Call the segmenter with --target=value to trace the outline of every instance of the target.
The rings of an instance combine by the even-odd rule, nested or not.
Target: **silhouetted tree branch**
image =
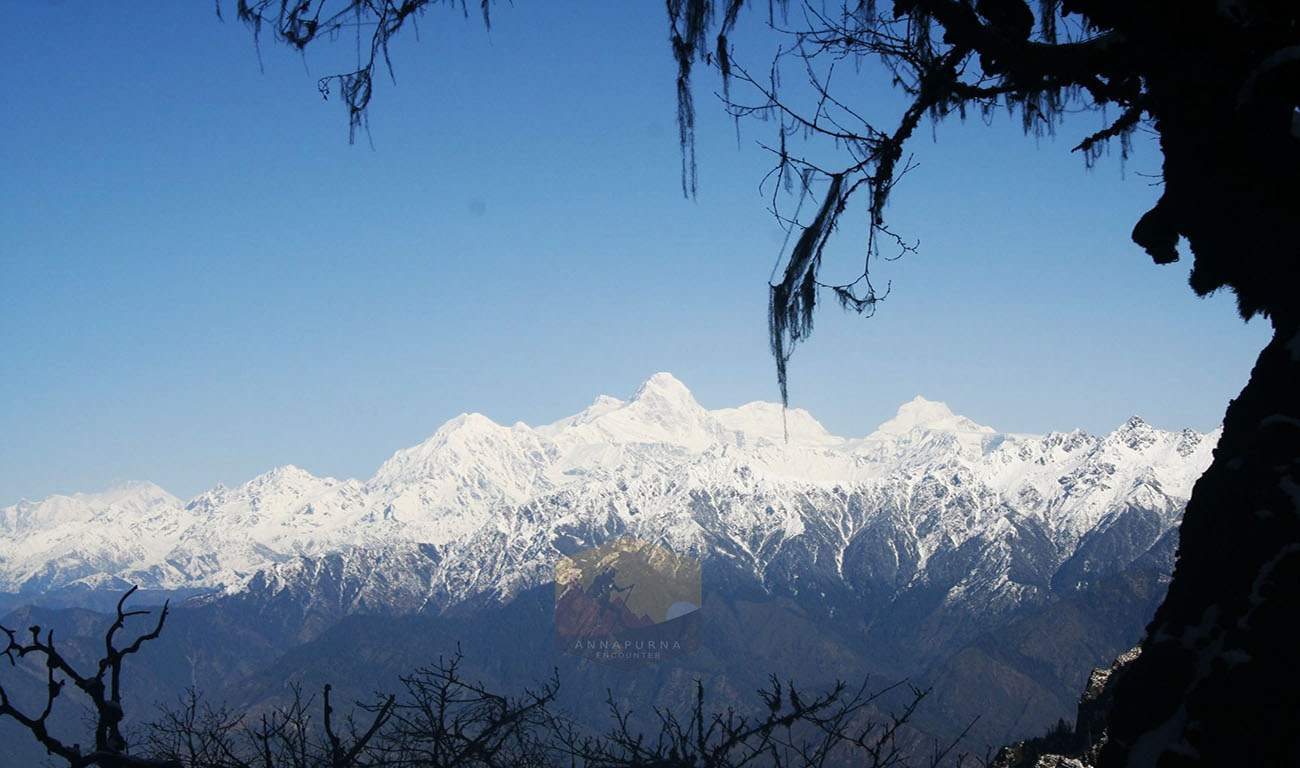
[[[460,651],[402,679],[403,693],[360,708],[370,716],[364,729],[348,722],[348,736],[340,736],[332,719],[331,688],[325,687],[322,723],[314,727],[309,712],[312,702],[294,687],[292,701],[264,715],[254,728],[226,709],[209,709],[192,690],[150,727],[149,751],[157,757],[187,768],[456,768],[547,768],[567,765],[573,768],[739,768],[752,765],[800,768],[853,764],[874,768],[906,768],[919,758],[924,766],[963,765],[967,757],[954,752],[970,727],[955,740],[934,744],[928,755],[921,755],[922,745],[903,736],[928,691],[912,688],[905,707],[891,714],[878,714],[883,699],[902,684],[869,692],[865,684],[853,692],[840,682],[827,692],[809,696],[773,677],[768,688],[759,692],[757,714],[742,714],[732,706],[721,712],[707,710],[704,686],[697,682],[692,706],[680,713],[668,707],[655,707],[652,733],[641,733],[629,710],[608,697],[611,727],[602,734],[577,723],[554,706],[560,683],[556,676],[515,696],[499,694],[463,676]]]
[[[392,727],[385,732],[381,749],[386,764],[420,766],[468,766],[488,768],[547,764],[546,728],[551,718],[549,710],[559,690],[558,677],[554,676],[536,689],[527,689],[516,697],[497,694],[464,677],[461,671],[463,656],[458,649],[455,654],[402,679],[404,697],[394,710]]]
[[[812,2],[767,1],[767,23],[787,38],[765,79],[751,75],[732,48],[733,29],[752,0],[666,0],[671,52],[677,65],[677,108],[683,187],[688,196],[695,190],[693,71],[698,64],[713,68],[721,75],[723,99],[734,116],[771,119],[776,127],[777,180],[799,200],[791,216],[772,205],[779,222],[800,234],[770,295],[770,333],[783,399],[787,399],[786,364],[793,348],[811,333],[819,291],[829,289],[843,307],[870,315],[889,290],[876,290],[870,270],[883,245],[908,253],[916,245],[886,228],[884,212],[894,186],[911,166],[906,148],[924,119],[934,123],[975,110],[988,117],[1001,108],[1019,114],[1026,133],[1052,133],[1068,113],[1119,111],[1075,146],[1090,163],[1116,138],[1126,157],[1132,132],[1145,122],[1157,134],[1164,157],[1164,195],[1133,229],[1133,239],[1161,264],[1177,260],[1179,238],[1187,239],[1195,258],[1190,284],[1202,296],[1226,286],[1235,292],[1242,317],[1263,314],[1296,323],[1293,274],[1300,273],[1300,195],[1292,181],[1300,171],[1296,110],[1300,105],[1300,11],[1294,3],[1271,0],[1190,3],[1178,7],[1115,0],[923,0]],[[469,4],[452,0],[235,0],[236,17],[251,27],[257,40],[270,27],[277,40],[301,50],[322,39],[355,38],[356,69],[319,80],[322,95],[338,92],[348,111],[351,134],[363,125],[373,92],[374,70],[381,60],[391,73],[390,42],[436,4],[469,14]],[[865,194],[868,232],[861,270],[847,283],[819,280],[825,244],[857,194]],[[892,119],[866,116],[867,85],[884,82],[906,97],[907,105]],[[806,88],[780,88],[785,63],[797,69]],[[821,197],[812,222],[799,221],[804,196]],[[731,80],[741,80],[758,101],[732,93]],[[490,23],[490,0],[477,3],[485,24]],[[807,152],[792,150],[793,141],[809,145]]]
[[[1136,128],[1149,124],[1164,154],[1164,195],[1137,223],[1132,238],[1160,264],[1178,260],[1177,242],[1184,237],[1195,257],[1190,284],[1200,296],[1226,286],[1235,292],[1242,317],[1260,314],[1296,323],[1295,275],[1300,269],[1300,195],[1291,181],[1300,171],[1300,54],[1300,12],[1295,4],[1265,0],[1169,5],[1108,0],[1042,0],[1033,7],[1023,0],[901,0],[886,4],[868,1],[767,3],[769,17],[782,12],[774,26],[786,39],[765,77],[753,76],[727,42],[744,0],[668,0],[668,14],[681,79],[689,77],[692,64],[714,64],[724,80],[723,99],[733,117],[759,117],[775,125],[772,210],[797,236],[771,289],[770,334],[783,399],[789,353],[811,333],[821,290],[830,291],[845,308],[870,315],[885,294],[872,284],[871,269],[882,244],[906,243],[884,227],[884,210],[893,189],[906,169],[907,146],[925,118],[934,123],[975,110],[987,117],[1000,109],[1018,113],[1026,133],[1053,133],[1069,113],[1098,113],[1106,123],[1074,146],[1090,165],[1113,139],[1127,157],[1130,138]],[[866,194],[863,217],[868,230],[862,268],[851,282],[821,282],[823,250],[856,194]],[[870,84],[886,82],[908,100],[894,118],[871,115]],[[784,188],[796,198],[794,215],[783,213],[776,191]],[[805,196],[821,199],[811,220],[799,219]],[[679,113],[694,115],[689,97],[679,97]],[[726,83],[734,78],[746,86],[738,93]],[[715,33],[717,46],[704,44]]]
[[[311,716],[313,698],[304,695],[300,686],[292,685],[290,701],[254,718],[236,713],[225,707],[213,708],[194,690],[187,691],[176,708],[164,710],[161,717],[147,726],[146,749],[158,759],[185,768],[355,768],[398,764],[385,761],[376,743],[393,716],[396,700],[393,696],[384,697],[376,704],[362,708],[368,713],[366,726],[360,727],[350,715],[344,724],[347,729],[341,733],[335,719],[331,687],[325,685],[321,699],[321,719],[318,727]]]
[[[264,29],[270,28],[276,40],[302,51],[319,39],[336,41],[346,36],[352,39],[356,48],[355,68],[319,78],[317,86],[322,96],[328,99],[336,90],[348,113],[349,141],[355,140],[356,133],[367,125],[367,111],[373,92],[376,69],[381,61],[395,81],[389,47],[391,39],[409,24],[413,25],[431,6],[440,5],[469,14],[467,0],[234,0],[236,18],[252,29],[255,42],[259,43]],[[484,25],[490,27],[490,0],[477,0]],[[217,15],[222,16],[222,1],[216,0]]]
[[[12,703],[8,692],[0,684],[0,716],[10,717],[31,733],[50,755],[63,759],[72,768],[99,766],[106,768],[148,768],[175,764],[130,755],[120,727],[123,719],[121,675],[125,658],[140,651],[144,644],[159,637],[169,613],[169,605],[165,603],[159,611],[156,623],[151,631],[141,634],[124,647],[118,647],[114,639],[124,628],[128,618],[151,614],[145,610],[125,610],[125,603],[136,590],[133,586],[117,602],[115,619],[104,635],[104,652],[93,675],[84,675],[57,649],[53,629],[47,630],[42,640],[42,628],[36,625],[29,628],[30,641],[20,641],[16,631],[0,626],[8,641],[3,653],[13,667],[27,657],[42,659],[46,671],[46,703],[37,715],[26,714]],[[80,743],[69,743],[49,733],[48,721],[58,698],[69,681],[88,698],[93,708],[95,721],[93,749],[84,753]]]
[[[871,768],[912,766],[916,751],[903,744],[900,735],[930,691],[910,687],[911,698],[902,711],[880,718],[873,715],[873,707],[902,683],[869,692],[865,684],[851,692],[844,683],[837,683],[831,690],[811,697],[801,693],[793,683],[783,684],[773,675],[767,688],[758,692],[763,714],[746,716],[731,708],[715,713],[706,709],[704,687],[697,680],[693,705],[683,716],[665,707],[653,709],[659,730],[648,736],[633,726],[630,711],[620,706],[610,692],[607,703],[614,726],[603,735],[582,735],[581,730],[561,723],[554,728],[563,757],[592,768],[685,768],[699,766],[734,768],[750,765],[775,766],[779,768],[814,768],[830,765],[855,765]],[[926,765],[964,764],[967,756],[952,754],[970,729],[970,725],[956,740],[937,745],[926,761]]]

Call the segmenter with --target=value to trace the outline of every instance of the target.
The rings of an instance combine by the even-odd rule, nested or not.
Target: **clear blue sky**
[[[752,141],[769,138],[765,125],[743,125],[741,144],[704,83],[700,91],[700,195],[694,202],[680,196],[671,62],[661,3],[518,2],[498,7],[491,32],[455,13],[434,13],[395,51],[398,84],[380,83],[371,116],[375,148],[348,145],[342,106],[321,100],[313,84],[339,49],[302,58],[268,43],[261,72],[248,29],[214,18],[210,3],[8,2],[0,45],[5,87],[0,143],[0,503],[148,478],[183,496],[292,462],[319,474],[367,477],[394,449],[418,442],[459,411],[478,410],[501,422],[545,422],[578,410],[600,392],[624,396],[652,371],[672,370],[709,408],[777,397],[766,340],[766,281],[781,237],[755,188],[768,162]],[[1161,427],[1212,428],[1244,381],[1267,328],[1238,321],[1227,295],[1199,301],[1187,290],[1185,265],[1157,268],[1128,241],[1128,231],[1158,192],[1141,173],[1159,168],[1150,137],[1140,135],[1125,177],[1116,158],[1086,172],[1069,140],[1097,122],[1088,116],[1055,141],[1027,139],[1001,115],[993,123],[946,124],[914,146],[922,166],[907,178],[891,205],[895,226],[921,240],[921,253],[880,269],[895,290],[869,321],[829,308],[792,364],[791,398],[840,434],[864,434],[918,392],[1001,430],[1109,429],[1136,412]],[[757,36],[751,63],[768,55]]]

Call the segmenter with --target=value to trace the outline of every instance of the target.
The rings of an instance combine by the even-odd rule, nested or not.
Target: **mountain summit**
[[[698,406],[688,388],[669,372],[659,372],[654,374],[642,383],[631,398],[634,402],[646,400],[657,400],[663,402],[676,403],[686,407]]]
[[[1080,432],[1042,436],[1002,434],[952,412],[945,404],[917,396],[867,437],[851,439],[830,434],[806,411],[760,402],[716,410],[704,409],[672,374],[657,372],[625,399],[601,395],[582,412],[541,427],[503,426],[476,412],[452,418],[423,443],[397,451],[367,480],[322,479],[289,465],[232,488],[217,486],[185,504],[150,484],[104,494],[62,496],[0,508],[0,591],[36,595],[118,579],[157,589],[243,589],[255,579],[263,586],[289,580],[294,561],[362,552],[396,562],[436,562],[436,570],[418,576],[393,573],[388,581],[432,604],[448,605],[486,593],[501,599],[544,578],[554,557],[565,548],[598,541],[613,530],[705,556],[719,552],[750,574],[786,573],[792,556],[834,566],[825,578],[853,581],[865,552],[890,552],[890,590],[922,575],[929,560],[987,538],[1001,558],[978,573],[983,586],[952,584],[950,588],[1021,595],[1028,586],[1016,583],[1005,537],[1034,535],[1038,585],[1069,557],[1132,509],[1143,509],[1142,540],[1170,529],[1212,451],[1218,435],[1162,431],[1131,421],[1104,438]]]
[[[973,432],[993,435],[997,431],[990,427],[982,426],[963,416],[957,415],[943,402],[932,401],[918,395],[899,407],[895,416],[878,427],[875,434],[884,435],[903,435],[915,429],[957,432]]]

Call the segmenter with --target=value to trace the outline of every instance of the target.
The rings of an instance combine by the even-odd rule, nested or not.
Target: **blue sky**
[[[501,422],[546,422],[580,409],[600,392],[624,396],[655,370],[674,371],[708,408],[777,397],[766,337],[766,284],[781,236],[756,188],[768,160],[753,142],[770,136],[764,124],[742,125],[741,142],[703,81],[699,90],[699,197],[682,199],[675,137],[673,71],[661,3],[519,2],[498,7],[491,32],[453,12],[432,13],[395,51],[397,83],[381,82],[372,108],[373,146],[348,144],[344,109],[319,97],[314,84],[348,45],[301,57],[268,43],[261,70],[247,29],[213,17],[210,3],[16,3],[9,5],[0,50],[7,99],[0,120],[0,504],[134,479],[150,479],[183,496],[290,462],[320,474],[366,477],[396,448],[416,443],[460,411],[478,410]],[[879,269],[894,291],[872,320],[827,310],[791,365],[791,398],[840,434],[864,434],[918,392],[1000,430],[1033,431],[1079,427],[1104,432],[1136,412],[1160,427],[1212,428],[1244,382],[1267,327],[1238,320],[1228,295],[1198,301],[1186,287],[1186,265],[1157,268],[1127,239],[1132,224],[1159,192],[1145,175],[1159,170],[1151,136],[1140,134],[1126,170],[1112,157],[1089,172],[1068,147],[1100,118],[1084,116],[1054,140],[1025,138],[1014,121],[943,124],[913,147],[920,165],[899,188],[889,210],[896,228],[921,240],[920,253]],[[741,58],[762,67],[770,41],[754,33]],[[848,234],[833,249],[846,275],[857,258]]]

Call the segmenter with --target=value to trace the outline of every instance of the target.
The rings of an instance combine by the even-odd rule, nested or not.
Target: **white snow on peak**
[[[381,465],[370,481],[371,485],[385,485],[405,478],[417,479],[437,472],[457,456],[468,457],[480,452],[508,446],[514,439],[514,432],[509,428],[500,425],[480,413],[463,413],[442,424],[431,437],[416,445],[399,450]]]
[[[151,587],[239,587],[257,572],[300,556],[431,544],[448,558],[490,538],[492,553],[543,551],[553,531],[602,529],[612,524],[678,545],[699,548],[705,535],[726,537],[743,553],[754,543],[797,536],[820,525],[848,538],[874,514],[897,515],[908,530],[929,532],[915,544],[923,555],[939,541],[958,542],[992,528],[1009,511],[1037,518],[1066,542],[1076,540],[1130,499],[1177,510],[1208,463],[1219,433],[1165,432],[1134,418],[1103,438],[1077,431],[1043,436],[1003,434],[952,412],[945,404],[916,397],[866,438],[848,439],[831,434],[806,411],[763,401],[708,411],[671,373],[656,373],[625,400],[603,395],[577,414],[537,428],[519,422],[506,427],[479,413],[465,413],[446,422],[424,441],[396,452],[367,481],[321,478],[293,465],[281,466],[236,487],[217,486],[184,504],[155,485],[144,483],[0,507],[0,591],[51,589],[113,576]],[[927,499],[961,499],[966,511],[934,512]],[[841,493],[857,497],[852,525]]]
[[[617,398],[602,394],[595,399],[590,406],[576,414],[538,428],[539,433],[549,436],[553,436],[569,427],[585,424],[613,410],[623,407],[627,403]]]
[[[633,402],[648,399],[656,399],[669,402],[675,402],[686,406],[697,405],[692,394],[684,384],[670,373],[666,372],[657,372],[651,376],[640,385],[632,397]]]
[[[0,530],[16,533],[28,529],[45,529],[68,524],[83,524],[98,518],[114,518],[147,515],[160,508],[180,504],[179,500],[155,484],[141,481],[127,481],[98,492],[54,495],[40,501],[22,501],[15,505],[0,509]]]
[[[893,436],[904,435],[916,429],[951,432],[959,432],[995,434],[996,430],[990,427],[980,425],[966,417],[954,414],[945,403],[930,400],[918,395],[899,407],[895,416],[879,426],[874,434],[878,436],[887,435]]]
[[[596,445],[657,444],[699,451],[724,439],[724,429],[694,398],[685,385],[668,373],[655,374],[642,383],[626,403],[613,398],[599,399],[573,422],[549,433],[561,446]]]
[[[502,503],[517,503],[544,485],[542,476],[548,462],[548,454],[540,435],[531,428],[505,427],[478,413],[461,414],[445,424],[429,439],[415,446],[401,450],[383,464],[365,486],[367,493],[383,504],[387,516],[421,525],[431,524],[438,520],[448,529],[462,527],[447,518]],[[440,540],[446,537],[440,534],[433,538]]]
[[[711,446],[751,443],[761,440],[777,443],[786,443],[787,429],[790,445],[829,446],[844,444],[844,438],[832,435],[804,409],[783,409],[779,404],[757,401],[734,408],[707,410],[700,405],[686,386],[670,373],[661,372],[653,375],[640,385],[627,401],[602,394],[582,412],[535,429],[538,434],[565,445],[658,444],[701,452]]]
[[[781,404],[757,401],[734,408],[727,408],[711,411],[712,415],[728,429],[752,439],[763,439],[776,443],[785,443],[797,446],[837,446],[845,444],[845,439],[831,434],[806,410],[799,408],[782,409]]]

